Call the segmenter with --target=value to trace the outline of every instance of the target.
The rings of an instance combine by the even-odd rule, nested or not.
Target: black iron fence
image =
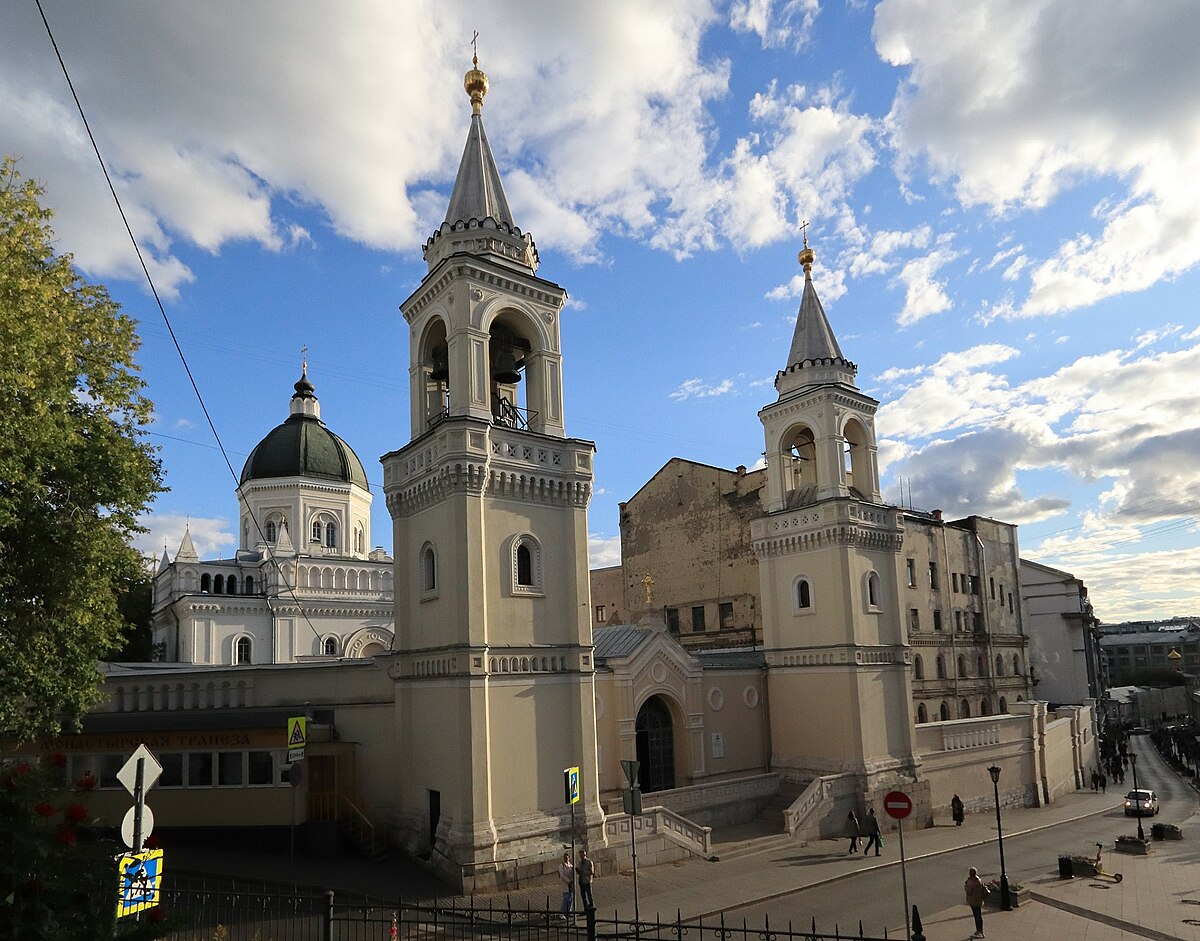
[[[706,941],[887,941],[886,930],[882,936],[866,936],[860,923],[850,932],[835,925],[832,932],[819,931],[814,920],[808,927],[782,926],[765,921],[760,928],[744,921],[727,923],[722,915],[712,919],[634,922],[598,916],[595,910],[565,917],[552,909],[512,906],[393,902],[343,896],[333,892],[302,894],[192,888],[163,890],[160,906],[137,917],[156,925],[171,941],[491,941]]]

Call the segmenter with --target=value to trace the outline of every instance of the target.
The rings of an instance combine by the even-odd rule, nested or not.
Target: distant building
[[[1107,686],[1107,665],[1100,651],[1100,621],[1095,617],[1086,587],[1082,581],[1069,573],[1029,560],[1021,559],[1021,593],[1029,613],[1030,653],[1030,669],[1035,672],[1038,697],[1053,703],[1082,703],[1089,699],[1100,700]]]
[[[625,608],[624,599],[623,570],[621,565],[590,570],[590,576],[592,613],[592,626],[595,630],[609,623],[621,623]]]
[[[1107,634],[1100,638],[1100,645],[1108,665],[1108,670],[1113,682],[1120,684],[1140,670],[1181,670],[1190,674],[1200,673],[1200,625],[1193,621],[1174,622],[1169,630],[1161,628],[1134,633],[1124,632]]]

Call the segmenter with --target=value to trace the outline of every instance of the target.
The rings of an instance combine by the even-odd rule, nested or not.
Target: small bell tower
[[[445,864],[447,877],[500,860],[558,859],[571,817],[563,799],[563,768],[579,767],[584,801],[576,805],[577,839],[597,845],[604,841],[598,784],[586,513],[592,490],[594,444],[566,436],[562,402],[560,318],[567,292],[539,275],[535,241],[515,224],[483,126],[482,105],[490,83],[475,58],[464,82],[472,110],[467,140],[444,221],[423,246],[429,272],[401,309],[410,329],[411,441],[383,458],[384,490],[394,529],[396,637],[391,665],[401,732],[400,829],[408,848]]]
[[[907,629],[900,603],[900,550],[904,536],[903,513],[881,502],[874,421],[878,403],[855,386],[856,365],[843,356],[813,285],[812,272],[815,256],[806,239],[798,257],[806,278],[787,364],[776,376],[777,400],[758,412],[764,428],[767,462],[766,515],[752,522],[751,535],[759,566],[771,721],[772,767],[802,782],[826,774],[852,774],[858,794],[849,807],[889,786],[909,785],[915,774]]]

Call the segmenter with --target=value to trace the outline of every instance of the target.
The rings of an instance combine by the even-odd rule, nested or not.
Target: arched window
[[[514,593],[528,594],[541,592],[543,583],[542,560],[542,553],[540,545],[531,535],[525,534],[514,539],[512,546],[512,589]]]
[[[794,601],[796,610],[804,610],[812,608],[812,588],[810,580],[804,576],[800,576],[795,580]]]
[[[251,664],[252,643],[250,638],[244,636],[237,639],[235,650],[235,664]]]
[[[220,594],[224,593],[224,576],[219,574],[215,576],[213,584],[213,590],[215,594]]]
[[[323,645],[323,653],[327,656],[336,656],[338,652],[338,643],[336,638],[332,637],[325,638]]]
[[[945,661],[943,655],[938,655],[936,659],[936,670],[938,679],[945,679],[946,677]]]
[[[252,576],[246,576],[244,586],[244,594],[254,594],[254,580]]]
[[[939,711],[939,715],[940,721],[950,721],[950,708],[947,702],[943,701],[940,706]]]
[[[200,583],[200,589],[202,593],[209,593],[211,590],[211,576],[207,573],[201,574]]]
[[[365,538],[364,533],[361,527],[355,529],[355,536],[354,540],[355,546],[355,552],[362,554],[365,550]]]
[[[277,539],[277,527],[275,521],[273,520],[267,522],[266,529],[266,542],[274,543]]]
[[[880,581],[878,574],[874,572],[870,572],[867,577],[866,583],[867,593],[867,603],[870,608],[874,609],[878,609],[880,605],[881,594]]]
[[[980,716],[987,716],[991,715],[991,709],[989,701],[986,699],[981,700],[980,711]]]
[[[995,659],[995,672],[996,676],[1000,677],[1004,675],[1004,665],[1002,655],[997,655]]]
[[[968,676],[966,665],[965,656],[959,655],[957,659],[957,676],[961,678]]]
[[[1021,668],[1020,659],[1018,655],[1013,655],[1013,675],[1021,675]]]
[[[423,592],[427,594],[437,591],[437,569],[435,552],[432,545],[426,544],[421,553],[421,582]]]
[[[312,530],[311,541],[316,544],[320,544],[322,542],[323,528],[320,521],[314,521],[312,525]]]
[[[336,539],[336,528],[334,523],[328,522],[325,526],[325,546],[328,548],[336,548],[337,544]]]
[[[977,657],[977,675],[981,677],[987,677],[987,664],[984,656],[981,655]]]
[[[960,718],[971,718],[971,708],[969,702],[965,699],[963,699],[960,704]]]
[[[924,676],[923,661],[921,655],[914,656],[913,664],[914,668],[914,678],[918,680],[923,680]]]
[[[928,716],[925,704],[923,703],[918,704],[916,723],[923,724],[928,721]]]
[[[226,586],[226,593],[233,595],[237,594],[237,578],[234,574],[227,577]]]
[[[1005,697],[1000,697],[999,702],[999,712],[1002,714],[1007,714],[1008,710],[1007,702]]]

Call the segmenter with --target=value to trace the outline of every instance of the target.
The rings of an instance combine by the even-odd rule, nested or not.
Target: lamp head
[[[994,765],[987,769],[994,784],[998,784],[998,783],[1002,768]]]

